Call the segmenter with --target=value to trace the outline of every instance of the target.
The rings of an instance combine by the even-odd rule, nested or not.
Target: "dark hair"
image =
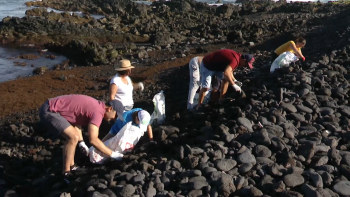
[[[305,43],[306,41],[306,39],[302,37],[298,37],[295,41],[297,43]]]
[[[133,112],[132,117],[132,121],[135,122],[136,122],[136,120],[138,117],[138,112],[142,110],[137,111]]]
[[[128,74],[129,72],[129,70],[125,70],[121,71],[117,71],[118,74],[122,76],[124,76]]]

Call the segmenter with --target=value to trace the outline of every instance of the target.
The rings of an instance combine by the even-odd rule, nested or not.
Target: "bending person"
[[[99,133],[99,127],[103,119],[109,121],[115,118],[116,114],[116,102],[115,100],[108,103],[104,103],[88,96],[82,95],[65,95],[47,100],[41,107],[39,113],[40,120],[47,128],[51,132],[57,137],[60,136],[64,137],[66,140],[63,150],[63,171],[64,181],[68,184],[72,178],[71,170],[77,170],[74,161],[75,150],[78,143],[80,148],[84,150],[86,155],[88,155],[89,148],[84,143],[81,131],[78,127],[83,126],[88,126],[89,141],[94,147],[105,154],[110,156],[113,158],[117,158],[121,156],[118,152],[114,152],[105,146],[98,137]]]
[[[304,62],[305,61],[305,57],[303,55],[301,51],[301,47],[302,49],[306,44],[306,39],[301,37],[297,38],[294,43],[292,40],[285,43],[279,47],[272,53],[272,57],[273,61],[280,55],[283,53],[288,51],[293,53],[300,58],[302,58]]]
[[[199,95],[199,99],[197,109],[200,107],[203,102],[206,91],[208,91],[212,80],[212,76],[215,75],[220,79],[222,79],[220,94],[220,100],[223,100],[227,90],[229,84],[237,91],[241,92],[241,88],[235,83],[235,79],[233,75],[233,71],[238,67],[249,67],[251,70],[253,67],[253,62],[255,61],[254,57],[250,54],[245,54],[243,55],[235,51],[227,49],[223,49],[212,53],[204,57],[202,62],[200,71],[201,77],[201,89]]]
[[[134,89],[143,91],[144,87],[142,82],[136,83],[138,84],[133,84],[129,76],[130,75],[133,68],[135,68],[136,67],[132,66],[129,60],[121,60],[115,64],[115,69],[118,73],[111,79],[110,84],[109,93],[110,91],[110,100],[116,100],[120,101],[123,105],[124,107],[124,111],[128,111],[132,109],[134,104],[133,100],[133,96],[132,94]]]
[[[150,124],[151,117],[149,113],[141,108],[137,108],[127,111],[123,113],[123,108],[122,103],[118,102],[116,102],[116,110],[119,118],[116,121],[112,127],[110,131],[102,140],[104,142],[109,139],[116,135],[127,123],[132,122],[133,125],[139,127],[142,131],[146,132],[146,130],[151,141],[153,141],[153,135],[152,128]]]
[[[188,110],[192,110],[194,107],[195,106],[194,101],[195,96],[197,91],[200,87],[200,67],[203,57],[204,56],[197,56],[199,57],[195,57],[189,62],[190,78],[189,90],[188,97],[187,108]],[[216,78],[214,79],[212,86],[213,86],[212,93],[217,94],[218,91],[220,87],[221,81],[220,79]]]

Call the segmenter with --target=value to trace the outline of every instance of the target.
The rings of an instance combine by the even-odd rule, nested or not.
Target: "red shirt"
[[[63,117],[70,123],[75,126],[86,126],[90,123],[95,125],[99,127],[101,123],[105,113],[105,104],[91,97],[83,95],[63,95],[65,96],[60,96],[49,100],[50,111],[59,113]]]
[[[225,71],[226,67],[229,65],[231,66],[233,70],[237,68],[238,67],[241,54],[232,50],[226,49],[221,50],[217,51],[205,56],[203,59],[203,64],[208,70],[215,71]]]

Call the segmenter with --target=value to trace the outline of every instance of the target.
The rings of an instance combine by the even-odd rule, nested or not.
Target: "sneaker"
[[[73,171],[77,170],[79,167],[75,164],[71,166],[70,165],[70,170]]]
[[[75,163],[74,165],[70,167],[71,172],[73,176],[78,177],[76,176],[86,175],[87,173],[87,169],[83,167],[79,166],[78,167]]]
[[[70,172],[65,172],[63,176],[63,179],[66,184],[70,184],[73,180],[73,174]]]

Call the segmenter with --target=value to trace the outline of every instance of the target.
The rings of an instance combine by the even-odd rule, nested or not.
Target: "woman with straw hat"
[[[115,64],[115,69],[118,73],[111,79],[110,86],[110,100],[118,100],[122,103],[124,107],[124,111],[128,111],[132,109],[134,104],[132,95],[133,89],[139,90],[143,91],[144,87],[142,82],[136,83],[138,84],[133,84],[129,76],[131,74],[131,70],[136,67],[131,65],[130,61],[128,60],[121,60]]]

